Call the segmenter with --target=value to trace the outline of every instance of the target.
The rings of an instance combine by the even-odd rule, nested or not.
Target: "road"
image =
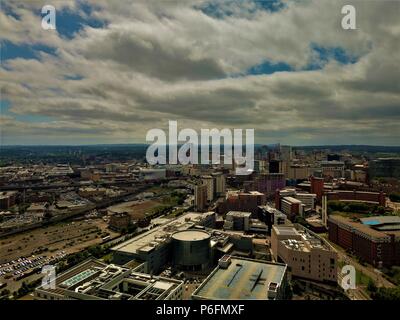
[[[345,291],[346,295],[352,300],[371,300],[371,299],[367,293],[359,286],[357,286],[356,289],[349,289]],[[338,275],[338,280],[339,286],[342,281],[343,275],[342,275],[339,270]]]
[[[339,250],[336,246],[335,248],[336,248],[338,252],[339,260],[343,261],[347,264],[349,265],[353,265],[357,271],[361,271],[364,274],[372,279],[377,287],[393,288],[395,285],[382,276],[379,271],[378,271],[372,268],[374,267],[368,266],[364,266],[359,263],[354,258],[350,257],[343,252],[341,248]]]

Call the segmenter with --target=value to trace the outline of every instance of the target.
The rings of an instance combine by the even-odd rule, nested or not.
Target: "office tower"
[[[196,185],[194,189],[195,200],[195,209],[198,211],[202,212],[206,209],[207,201],[207,186],[205,185]]]
[[[212,201],[214,198],[214,180],[212,176],[208,175],[201,177],[202,181],[203,184],[206,185],[207,189],[207,201]]]

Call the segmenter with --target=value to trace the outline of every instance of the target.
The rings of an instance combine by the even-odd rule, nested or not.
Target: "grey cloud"
[[[180,3],[152,1],[148,2],[101,1],[93,14],[111,23],[104,29],[85,28],[71,40],[60,39],[55,35],[43,40],[29,11],[20,8],[25,18],[13,32],[14,22],[0,15],[0,26],[4,26],[6,38],[17,43],[46,43],[58,48],[56,57],[44,55],[38,60],[13,59],[0,67],[0,85],[2,89],[2,98],[11,101],[11,114],[49,116],[54,120],[35,123],[19,121],[7,116],[2,119],[2,129],[9,142],[14,137],[41,140],[69,137],[116,142],[143,141],[147,130],[155,127],[165,128],[169,120],[178,120],[179,126],[197,128],[230,127],[254,128],[259,142],[283,142],[291,144],[336,143],[363,143],[398,144],[400,129],[398,125],[400,96],[399,47],[400,25],[394,2],[355,1],[359,29],[352,33],[339,29],[341,2],[290,2],[287,9],[273,14],[267,12],[257,13],[250,19],[239,14],[227,19],[214,19],[194,10],[192,1],[186,7]],[[265,60],[287,62],[299,69],[308,63],[312,53],[309,46],[310,41],[324,46],[343,47],[346,51],[362,56],[354,65],[343,65],[333,62],[326,63],[322,70],[277,73],[266,75],[232,77]],[[70,74],[79,74],[83,78],[71,81],[64,78]]]

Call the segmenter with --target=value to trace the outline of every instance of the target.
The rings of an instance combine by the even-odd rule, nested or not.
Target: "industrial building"
[[[327,282],[337,282],[337,252],[324,240],[312,232],[299,225],[293,226],[285,226],[281,225],[272,227],[271,238],[271,247],[274,258],[278,261],[282,261],[287,264],[292,275],[303,278],[313,280]]]
[[[284,264],[236,257],[224,255],[219,261],[218,265],[196,290],[192,293],[192,299],[197,300],[245,300],[249,299],[266,300],[285,299],[285,291],[287,284],[287,266]]]
[[[46,285],[42,285],[35,290],[34,295],[35,300],[181,300],[183,292],[183,281],[169,278],[152,276],[138,271],[142,266],[132,269],[111,264],[106,264],[99,260],[91,259],[85,261],[70,269],[58,275],[55,280],[54,287],[50,284]]]

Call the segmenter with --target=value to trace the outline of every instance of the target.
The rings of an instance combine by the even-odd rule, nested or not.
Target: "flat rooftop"
[[[183,285],[183,281],[161,277],[154,277],[148,274],[133,271],[132,269],[104,263],[98,260],[89,259],[59,275],[56,279],[56,287],[53,289],[47,289],[40,286],[37,290],[43,291],[64,296],[64,298],[72,297],[75,299],[100,299],[139,300],[154,300],[165,299],[170,293],[181,285]]]
[[[289,202],[294,204],[301,203],[301,201],[295,198],[288,196],[287,197],[283,197],[283,200],[285,200]]]
[[[373,226],[377,225],[390,224],[400,224],[400,216],[374,216],[376,217],[371,217],[361,218],[360,220],[362,224]]]
[[[329,215],[329,220],[335,221],[341,223],[342,223],[360,232],[368,235],[375,238],[388,238],[388,233],[397,235],[398,237],[400,232],[396,231],[389,232],[385,233],[386,232],[376,230],[369,225],[354,221],[349,218],[338,215]]]
[[[300,235],[298,231],[291,225],[290,226],[278,225],[273,226],[273,227],[277,235],[290,236],[298,236]]]
[[[229,216],[244,217],[249,217],[251,216],[251,212],[239,211],[230,211],[225,215]]]
[[[169,237],[173,233],[177,231],[184,230],[188,229],[194,225],[194,221],[197,217],[202,216],[202,213],[188,213],[183,215],[178,218],[161,225],[146,232],[124,242],[110,249],[113,251],[117,251],[126,253],[131,254],[135,254],[140,249],[149,247],[150,250],[154,246],[148,246],[152,243],[156,243],[161,241]]]
[[[209,233],[205,231],[192,229],[194,230],[191,230],[179,231],[173,234],[172,237],[177,240],[184,241],[192,241],[203,240],[211,237]]]
[[[265,262],[263,261],[231,257],[231,264],[225,269],[218,266],[204,281],[195,291],[192,296],[214,300],[228,300],[245,299],[268,300],[268,290],[270,282],[281,284],[287,268],[285,264]],[[259,276],[259,279],[255,286],[256,280]]]
[[[324,239],[320,237],[316,234],[298,224],[287,226],[281,225],[273,226],[273,229],[277,235],[279,240],[279,236],[285,236],[285,238],[281,240],[285,245],[287,247],[293,250],[306,251],[316,248],[329,251],[332,251],[333,249]]]

